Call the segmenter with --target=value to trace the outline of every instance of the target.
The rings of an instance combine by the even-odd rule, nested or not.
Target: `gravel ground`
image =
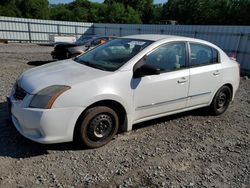
[[[8,122],[7,107],[5,98],[19,74],[25,70],[51,61],[50,52],[52,47],[26,44],[0,44],[0,146],[0,187],[190,187],[225,187],[246,188],[250,187],[250,80],[242,78],[239,90],[233,103],[225,114],[216,117],[207,115],[206,111],[198,110],[150,121],[137,125],[133,131],[120,134],[109,144],[99,149],[84,150],[71,143],[51,145],[43,145],[32,142],[19,135],[12,124]]]

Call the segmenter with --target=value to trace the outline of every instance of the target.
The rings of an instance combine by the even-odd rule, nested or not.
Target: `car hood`
[[[27,92],[31,94],[35,94],[42,89],[52,85],[65,85],[70,86],[95,79],[111,74],[111,72],[104,71],[86,66],[76,62],[71,59],[67,59],[69,60],[60,61],[31,69],[23,73],[19,78],[17,82],[19,86]]]

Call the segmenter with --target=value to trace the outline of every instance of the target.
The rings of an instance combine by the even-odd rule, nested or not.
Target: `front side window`
[[[191,66],[210,65],[208,64],[218,63],[218,54],[217,50],[214,49],[208,46],[200,44],[196,44],[192,43],[190,44],[191,56],[191,63],[190,61]]]
[[[118,69],[123,65],[129,60],[137,54],[143,49],[152,43],[152,41],[143,40],[131,39],[122,38],[118,39],[115,39],[108,42],[91,50],[80,56],[74,59],[76,62],[99,69],[105,70],[108,71],[114,71]]]
[[[164,72],[165,71],[171,71],[180,69],[186,67],[186,44],[183,42],[179,42],[181,43],[173,43],[167,44],[158,48],[151,53],[146,57],[145,64],[148,64],[154,67],[159,69]]]

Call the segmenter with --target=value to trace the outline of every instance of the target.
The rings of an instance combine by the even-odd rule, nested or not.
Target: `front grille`
[[[14,98],[18,100],[23,100],[25,98],[26,94],[26,93],[21,87],[17,86],[14,93]]]
[[[54,49],[56,53],[66,53],[66,51],[67,51],[65,46],[58,45],[54,47],[56,48]]]

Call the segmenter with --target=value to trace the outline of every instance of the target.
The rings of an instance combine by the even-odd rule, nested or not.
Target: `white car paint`
[[[123,38],[150,40],[155,41],[144,49],[117,70],[113,72],[104,71],[86,66],[78,63],[70,59],[49,64],[26,71],[17,79],[17,85],[24,89],[27,93],[23,100],[16,100],[14,96],[14,88],[9,98],[12,105],[11,110],[13,123],[17,129],[23,136],[40,143],[55,143],[72,141],[75,126],[78,119],[87,107],[99,101],[106,100],[112,100],[121,104],[126,111],[127,125],[123,129],[127,131],[131,130],[133,124],[160,117],[210,105],[215,94],[219,88],[225,84],[230,84],[233,88],[233,98],[239,85],[239,67],[237,62],[230,60],[228,56],[218,47],[206,41],[191,38],[163,35],[134,35]],[[205,66],[182,69],[177,71],[167,72],[158,75],[146,76],[139,79],[133,79],[133,68],[135,64],[147,54],[149,54],[160,45],[176,41],[193,42],[204,44],[214,48],[219,51],[220,59],[220,63]],[[42,109],[29,107],[32,99],[38,91],[52,85],[66,85],[72,88],[60,95],[55,101],[51,109]]]

